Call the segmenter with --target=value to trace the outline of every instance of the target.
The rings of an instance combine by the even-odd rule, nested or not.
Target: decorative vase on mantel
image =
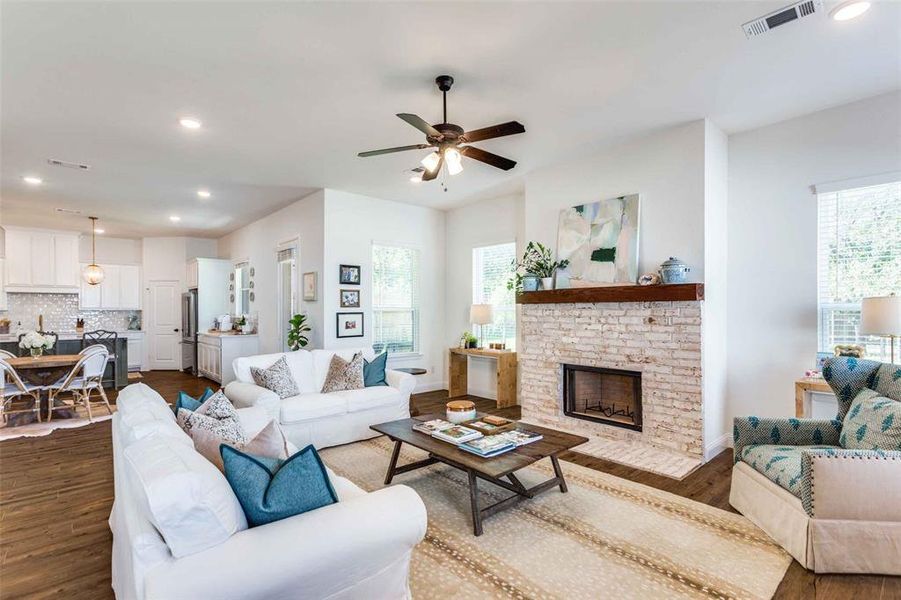
[[[553,284],[554,280],[553,276],[549,277],[544,277],[540,279],[541,283],[541,290],[553,290],[554,286]]]
[[[42,356],[43,352],[43,347],[38,346],[40,347],[33,347],[28,350],[30,350],[30,354],[32,358],[38,358]]]

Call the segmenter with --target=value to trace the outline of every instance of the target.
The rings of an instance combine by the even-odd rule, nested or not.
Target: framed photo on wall
[[[336,337],[341,338],[364,337],[364,312],[345,312],[336,314]]]
[[[349,265],[341,264],[339,267],[339,283],[343,285],[360,285],[361,281],[361,269],[359,265]]]
[[[315,301],[317,296],[317,272],[307,272],[303,274],[302,286],[303,292],[303,301]]]
[[[340,289],[340,308],[360,308],[360,290]]]

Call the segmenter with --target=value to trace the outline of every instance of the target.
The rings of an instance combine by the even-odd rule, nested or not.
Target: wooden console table
[[[812,409],[811,402],[811,393],[816,392],[827,394],[834,394],[828,383],[822,377],[804,377],[795,381],[795,410],[797,418],[810,418]]]
[[[448,380],[449,398],[464,396],[468,394],[468,357],[472,356],[495,359],[497,363],[497,408],[503,408],[517,405],[517,357],[515,352],[507,350],[473,349],[449,348],[449,376]]]

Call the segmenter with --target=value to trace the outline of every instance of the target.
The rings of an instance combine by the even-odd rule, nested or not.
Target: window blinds
[[[836,344],[860,344],[866,347],[867,357],[888,359],[888,339],[859,335],[861,298],[901,292],[901,181],[891,183],[833,191],[818,194],[818,309],[819,349],[823,352],[831,352]]]
[[[494,308],[494,324],[483,326],[484,343],[495,342],[504,342],[510,350],[515,348],[516,331],[514,291],[507,289],[507,282],[513,275],[512,265],[515,258],[515,242],[473,248],[473,304],[491,304]]]
[[[373,348],[376,353],[386,350],[391,353],[408,353],[417,352],[419,348],[419,266],[420,254],[418,249],[398,246],[373,245],[372,265],[373,293]]]

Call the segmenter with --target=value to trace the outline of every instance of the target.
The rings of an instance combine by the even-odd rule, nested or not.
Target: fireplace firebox
[[[638,431],[642,430],[641,372],[567,364],[563,364],[563,409],[566,416],[597,422]]]

